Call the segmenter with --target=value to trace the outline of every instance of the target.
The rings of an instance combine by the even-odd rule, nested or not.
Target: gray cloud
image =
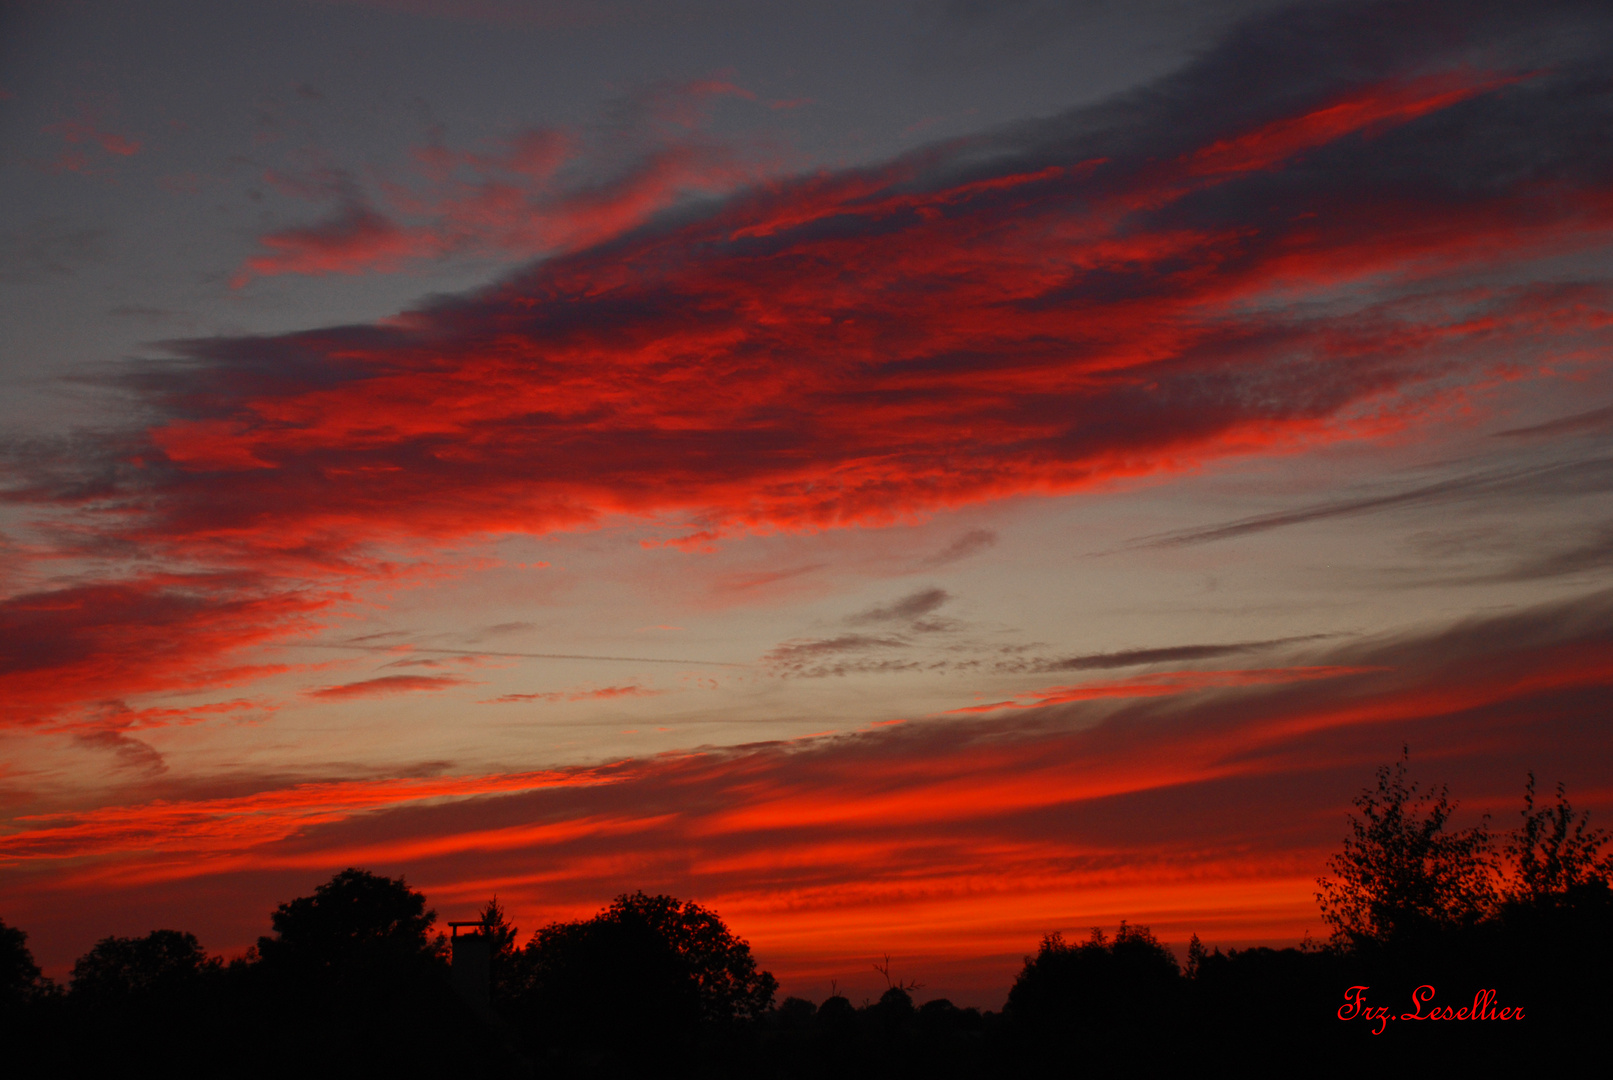
[[[1104,670],[1161,663],[1205,660],[1265,651],[1285,645],[1326,639],[1336,635],[1313,634],[1260,641],[1175,646],[1082,655],[1059,659],[999,663],[999,669],[1043,673],[1063,671]]]
[[[106,260],[112,230],[102,227],[74,227],[58,219],[38,221],[25,230],[0,233],[0,281],[23,284],[49,277],[73,276],[83,266]]]
[[[127,711],[127,706],[119,702],[112,706],[114,717],[106,727],[76,735],[74,740],[83,746],[112,752],[119,767],[154,777],[167,772],[168,766],[163,755],[148,743],[128,735],[116,716]]]
[[[488,626],[483,629],[482,634],[504,634],[531,630],[537,628],[535,623],[524,621],[513,621]]]
[[[1613,566],[1613,523],[1604,523],[1580,530],[1564,542],[1554,536],[1555,544],[1545,540],[1509,541],[1495,545],[1501,553],[1511,556],[1511,561],[1497,570],[1476,571],[1470,574],[1454,574],[1441,579],[1440,584],[1462,585],[1476,583],[1536,581],[1602,571]]]
[[[179,313],[169,309],[150,306],[134,305],[119,305],[109,309],[108,315],[119,318],[159,321],[163,321],[177,318]]]
[[[1585,494],[1613,490],[1613,458],[1596,458],[1527,467],[1491,470],[1443,480],[1384,495],[1324,501],[1290,511],[1248,517],[1221,524],[1142,537],[1129,546],[1133,549],[1181,547],[1229,539],[1316,521],[1416,506],[1433,505],[1467,499],[1514,497],[1521,495],[1560,495]]]
[[[783,643],[765,654],[763,662],[777,666],[788,667],[804,661],[828,655],[882,648],[905,648],[909,643],[899,637],[878,637],[861,634],[846,634],[826,639],[798,639]]]
[[[962,560],[995,546],[999,538],[997,533],[991,530],[982,528],[970,530],[962,534],[941,550],[921,560],[920,565],[927,568],[941,566]]]
[[[949,600],[950,596],[944,589],[932,587],[918,591],[888,604],[875,606],[848,617],[846,621],[853,625],[865,625],[871,623],[891,622],[918,619],[934,611]]]
[[[1545,437],[1604,429],[1613,426],[1613,404],[1594,410],[1527,427],[1511,429],[1495,433],[1495,437]]]

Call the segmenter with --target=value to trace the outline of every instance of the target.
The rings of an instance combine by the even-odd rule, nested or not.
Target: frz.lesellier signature
[[[1345,1004],[1337,1011],[1340,1021],[1361,1020],[1375,1024],[1372,1034],[1381,1034],[1391,1020],[1509,1021],[1525,1019],[1522,1006],[1496,1007],[1497,993],[1494,989],[1479,990],[1475,995],[1472,1004],[1458,1008],[1431,1005],[1436,994],[1434,986],[1424,984],[1412,992],[1413,1010],[1396,1016],[1387,1005],[1373,1006],[1364,999],[1369,986],[1352,986],[1345,991]]]

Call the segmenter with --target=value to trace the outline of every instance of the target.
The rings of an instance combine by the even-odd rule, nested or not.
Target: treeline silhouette
[[[1330,940],[1282,949],[1206,950],[1195,935],[1183,963],[1147,929],[1124,924],[1075,944],[1050,933],[1026,960],[1001,1011],[959,1008],[943,998],[916,1003],[917,984],[889,977],[879,1000],[776,998],[777,984],[713,911],[663,895],[623,894],[592,919],[546,925],[522,944],[495,897],[453,943],[435,930],[435,915],[405,882],[350,868],[271,914],[272,933],[229,963],[208,955],[192,934],[171,930],[103,939],[76,961],[65,989],[42,977],[22,931],[0,922],[0,1044],[9,1075],[121,1075],[137,1069],[175,1076],[908,1077],[1159,1074],[1224,1062],[1230,1067],[1329,1074],[1415,1065],[1482,1070],[1572,1065],[1600,1044],[1613,996],[1613,855],[1602,854],[1610,838],[1570,805],[1560,784],[1553,803],[1539,807],[1531,773],[1519,827],[1497,835],[1487,821],[1455,831],[1448,791],[1410,782],[1405,755],[1357,798],[1350,832],[1317,888]],[[458,946],[464,966],[451,975],[450,951]]]

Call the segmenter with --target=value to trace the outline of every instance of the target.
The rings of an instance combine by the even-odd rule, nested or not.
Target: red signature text
[[[1412,992],[1412,1011],[1394,1015],[1389,1005],[1373,1005],[1366,1000],[1366,994],[1370,987],[1363,985],[1349,987],[1344,993],[1345,1003],[1336,1014],[1341,1021],[1361,1020],[1373,1025],[1373,1034],[1382,1034],[1390,1022],[1397,1019],[1403,1020],[1507,1021],[1524,1019],[1524,1009],[1520,1006],[1497,1007],[1497,990],[1487,989],[1477,991],[1471,1003],[1458,1007],[1433,1005],[1437,990],[1431,985],[1424,984]]]

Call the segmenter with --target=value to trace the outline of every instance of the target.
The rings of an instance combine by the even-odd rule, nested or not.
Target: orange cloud
[[[14,596],[0,602],[0,641],[5,642],[5,659],[0,661],[0,719],[9,724],[40,722],[74,706],[120,704],[124,698],[182,687],[191,690],[237,686],[290,669],[287,664],[244,660],[246,650],[316,628],[318,615],[333,602],[329,595],[273,588],[247,575],[151,575],[102,584],[81,585]],[[160,709],[138,711],[144,727],[165,713]],[[196,717],[198,710],[223,706],[204,706],[179,711]]]
[[[419,691],[435,691],[469,684],[469,680],[452,676],[390,675],[344,684],[333,685],[307,691],[309,697],[324,700],[344,700],[354,698],[380,696]]]
[[[1526,769],[1559,778],[1599,815],[1613,810],[1613,742],[1602,719],[1613,684],[1613,602],[1605,595],[1462,624],[1433,634],[1332,646],[1310,670],[1330,677],[1214,679],[1218,693],[1075,701],[1005,716],[923,720],[847,735],[532,773],[311,783],[232,796],[197,795],[24,818],[0,842],[0,860],[17,923],[71,892],[85,945],[95,932],[87,921],[133,896],[227,895],[233,898],[206,940],[237,947],[251,941],[274,904],[350,863],[410,876],[441,910],[470,910],[496,891],[524,927],[590,910],[624,888],[662,889],[716,906],[792,989],[849,976],[884,951],[904,955],[928,986],[951,985],[994,1008],[1020,957],[1044,932],[1133,919],[1180,943],[1193,931],[1212,943],[1291,942],[1319,926],[1311,893],[1328,853],[1336,848],[1352,794],[1408,741],[1418,774],[1449,781],[1469,814],[1515,810]]]
[[[1362,673],[1371,669],[1342,666],[1314,666],[1289,668],[1244,670],[1163,672],[1137,676],[1123,680],[1054,687],[1017,696],[1012,700],[953,709],[950,713],[983,713],[1006,709],[1032,709],[1071,702],[1113,698],[1165,696],[1207,690],[1333,678]]]

